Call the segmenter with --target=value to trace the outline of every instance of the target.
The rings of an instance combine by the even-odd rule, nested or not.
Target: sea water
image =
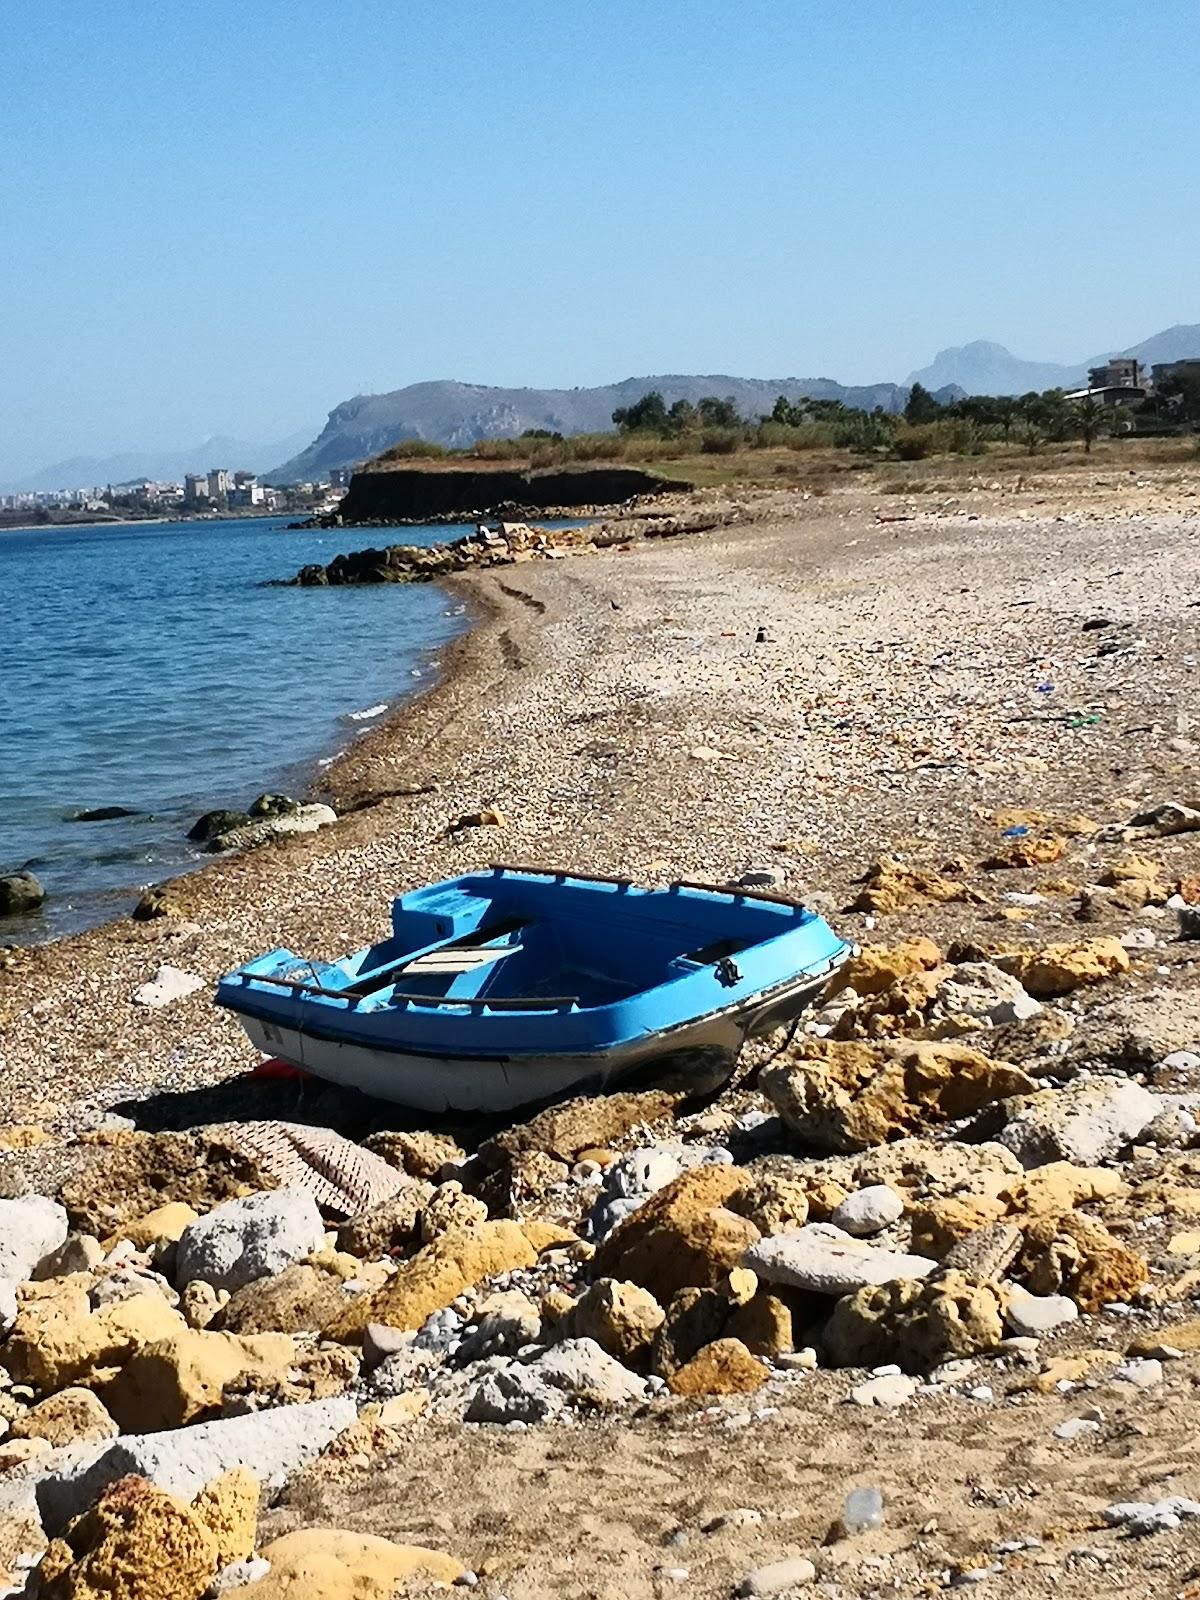
[[[435,671],[434,654],[465,628],[464,605],[436,584],[303,588],[265,586],[311,563],[375,542],[431,543],[460,535],[462,528],[288,530],[282,518],[77,527],[0,532],[0,873],[28,866],[48,890],[45,907],[31,916],[0,918],[0,942],[31,943],[129,912],[139,887],[200,863],[185,834],[199,813],[218,807],[244,810],[262,790],[296,794],[308,786],[326,758],[371,727]],[[137,815],[99,822],[71,821],[78,811],[109,806],[127,807]]]

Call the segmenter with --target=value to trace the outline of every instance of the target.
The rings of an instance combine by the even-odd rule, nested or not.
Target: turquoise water
[[[200,812],[220,806],[242,809],[261,791],[301,792],[319,771],[318,763],[377,722],[348,715],[397,702],[429,679],[434,653],[464,629],[463,605],[434,585],[298,589],[263,586],[343,551],[388,541],[378,530],[291,530],[279,518],[0,532],[0,872],[28,865],[49,891],[46,906],[35,916],[0,918],[0,942],[35,942],[128,912],[140,887],[199,863],[184,834]],[[137,816],[90,824],[70,820],[77,811],[105,806],[131,807]],[[397,529],[394,540],[429,544],[463,531],[444,527]]]

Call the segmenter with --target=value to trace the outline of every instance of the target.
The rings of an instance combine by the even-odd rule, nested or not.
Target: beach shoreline
[[[1106,544],[1112,555],[1161,531],[1166,563],[1187,558],[1190,502],[1155,491],[1100,493],[1097,508],[1056,523],[1062,503],[1038,488],[1002,499],[984,489],[952,507],[884,502],[860,489],[813,498],[786,491],[751,498],[761,519],[686,538],[487,570],[445,586],[471,606],[471,627],[443,651],[437,679],[357,740],[315,779],[314,790],[347,810],[334,826],[214,861],[169,882],[179,915],[143,923],[123,919],[5,956],[0,976],[0,1093],[14,1116],[44,1115],[72,1126],[159,1084],[211,1084],[253,1066],[254,1056],[234,1023],[210,1005],[211,984],[225,971],[277,944],[332,958],[380,937],[396,893],[502,859],[665,881],[675,876],[719,880],[765,864],[779,867],[788,887],[843,905],[873,854],[932,834],[948,853],[983,842],[985,807],[1091,794],[1112,816],[1114,784],[1095,733],[1059,722],[1009,720],[1003,696],[1019,695],[1040,719],[1045,703],[1029,682],[1038,669],[1014,661],[981,679],[972,654],[987,641],[1009,659],[1014,617],[1034,662],[1058,648],[1065,611],[1100,604],[1094,569]],[[1189,620],[1182,600],[1154,622],[1156,572],[1126,570],[1113,597],[1165,637]],[[163,963],[197,973],[205,988],[162,1012],[131,1005],[130,996]],[[1140,680],[1122,689],[1134,727],[1161,726],[1161,686]],[[1060,543],[1063,571],[1047,585],[1013,552]],[[1125,740],[1133,767],[1162,766],[1162,741],[1142,732]],[[495,805],[508,825],[450,831],[460,818]],[[945,664],[926,668],[931,627],[948,642]],[[1109,667],[1076,675],[1081,706]],[[848,916],[838,930],[857,934],[862,920]]]
[[[455,1547],[489,1585],[536,1600],[571,1592],[658,1600],[665,1552],[687,1528],[692,1591],[721,1600],[755,1563],[804,1553],[843,1591],[935,1592],[982,1568],[996,1596],[1090,1600],[1098,1546],[1109,1588],[1168,1598],[1195,1568],[1190,1528],[1135,1541],[1107,1523],[1106,1506],[1196,1492],[1194,1236],[1199,1204],[1196,1125],[1200,960],[1170,902],[1196,885],[1198,830],[1124,837],[1129,819],[1162,804],[1196,805],[1200,482],[1033,486],[1007,496],[779,495],[756,503],[763,517],[690,538],[495,568],[453,581],[473,624],[445,652],[442,676],[354,745],[325,775],[347,813],[325,830],[224,858],[177,882],[180,916],[115,923],[24,953],[0,974],[0,1121],[19,1123],[0,1159],[0,1193],[86,1193],[113,1169],[224,1176],[220,1140],[262,1139],[264,1122],[332,1130],[379,1151],[456,1151],[427,1210],[450,1203],[526,1239],[523,1267],[486,1275],[452,1302],[469,1337],[502,1288],[527,1293],[542,1330],[513,1368],[581,1355],[580,1308],[609,1274],[681,1328],[676,1255],[723,1318],[744,1313],[721,1241],[763,1231],[725,1202],[662,1224],[670,1246],[645,1259],[593,1255],[608,1171],[676,1170],[687,1155],[792,1212],[762,1219],[768,1243],[890,1184],[901,1216],[879,1239],[937,1261],[926,1282],[950,1332],[928,1347],[934,1317],[887,1321],[875,1355],[833,1347],[833,1326],[850,1300],[747,1286],[776,1319],[752,1352],[722,1319],[701,1336],[712,1355],[735,1346],[750,1381],[671,1382],[647,1395],[627,1353],[636,1399],[598,1409],[595,1394],[514,1430],[477,1424],[467,1400],[495,1377],[454,1341],[396,1379],[403,1420],[382,1427],[374,1374],[351,1385],[360,1420],[264,1511],[265,1535],[318,1525]],[[865,1084],[799,1113],[778,1079],[825,1082],[825,1036],[751,1040],[733,1080],[705,1102],[594,1097],[502,1131],[477,1119],[428,1117],[318,1081],[253,1074],[259,1056],[212,999],[212,981],[250,956],[280,945],[319,959],[380,938],[396,893],[500,860],[663,883],[767,872],[863,950],[854,1002],[828,995],[817,1018]],[[1141,1133],[1065,1159],[1004,1141],[1048,1100],[1076,1128],[1075,1096],[1134,1096]],[[1006,1338],[1008,1269],[1036,1307],[1068,1299],[1073,1312],[1046,1335]],[[1001,1232],[1041,1252],[1010,1268],[980,1255],[950,1269],[950,1249]],[[830,1541],[850,1489],[880,1489],[883,1526]],[[968,1067],[996,1078],[979,1114],[938,1100],[939,1083]],[[361,1249],[385,1297],[429,1243]],[[132,997],[165,964],[200,979],[199,989],[157,1010]],[[1042,966],[1034,1015],[1012,1025],[964,1007],[1031,990]],[[916,895],[864,899],[864,877],[888,884],[887,861],[915,868]],[[1072,1275],[1074,1227],[1103,1278],[1103,1295]],[[504,826],[455,825],[494,805]],[[546,1499],[560,1511],[560,1536],[546,1544]]]

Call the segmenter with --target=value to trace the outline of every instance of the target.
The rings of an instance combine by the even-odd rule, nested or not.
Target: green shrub
[[[766,417],[758,426],[750,442],[753,448],[769,449],[783,447],[798,451],[804,451],[830,447],[834,443],[835,428],[827,422],[811,422],[796,424],[787,424]]]
[[[382,453],[381,460],[432,459],[442,459],[454,453],[440,443],[415,438],[400,440]]]
[[[531,446],[519,440],[510,438],[490,438],[480,440],[472,445],[468,453],[473,458],[483,460],[524,460],[529,454]]]
[[[629,450],[628,438],[615,434],[583,434],[574,436],[564,441],[564,459],[573,461],[616,460],[625,458]]]
[[[700,438],[701,452],[707,454],[734,454],[745,444],[746,438],[742,428],[707,428],[702,431]]]
[[[895,421],[879,415],[853,412],[845,420],[836,422],[832,429],[832,442],[835,447],[863,451],[871,451],[891,446],[894,434]]]
[[[893,451],[898,459],[910,461],[925,459],[932,453],[934,446],[931,427],[927,425],[905,425],[896,432],[893,442]]]

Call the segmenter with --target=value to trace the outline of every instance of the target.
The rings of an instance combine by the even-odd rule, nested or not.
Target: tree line
[[[668,406],[661,392],[653,391],[611,414],[619,434],[685,442],[699,435],[700,449],[731,449],[778,444],[828,444],[864,449],[890,449],[902,457],[914,458],[943,448],[961,451],[983,447],[988,439],[1024,443],[1032,453],[1042,444],[1081,441],[1089,454],[1096,439],[1116,431],[1134,431],[1140,423],[1189,429],[1200,426],[1200,376],[1183,375],[1165,379],[1149,399],[1129,407],[1107,406],[1093,396],[1071,397],[1061,388],[1015,396],[966,396],[942,402],[919,382],[912,385],[902,413],[848,407],[838,400],[778,396],[770,413],[751,418],[741,415],[733,398],[703,397],[696,404],[681,399]]]

